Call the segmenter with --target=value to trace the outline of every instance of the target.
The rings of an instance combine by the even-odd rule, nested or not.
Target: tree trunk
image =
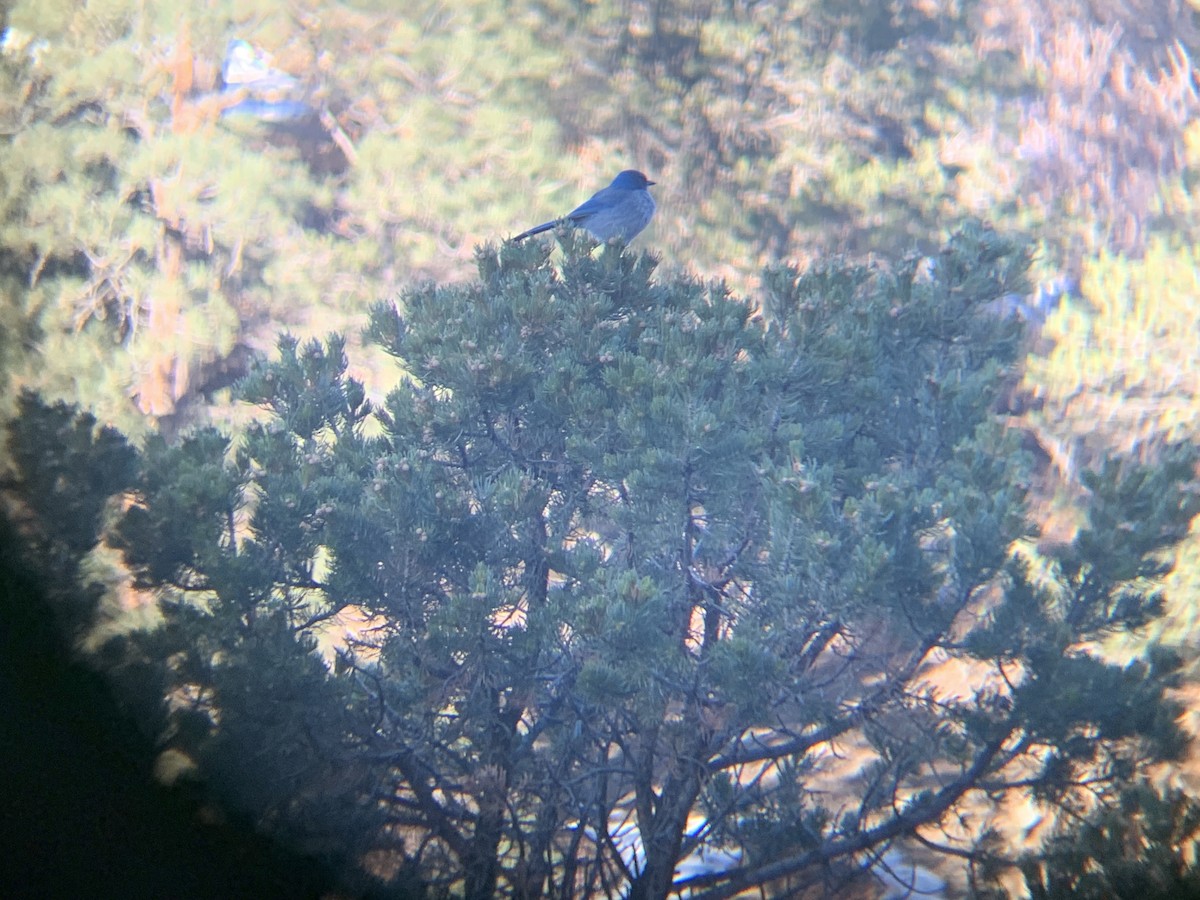
[[[701,789],[701,767],[694,763],[683,763],[683,759],[694,760],[703,759],[704,740],[691,742],[696,754],[678,759],[686,771],[669,777],[663,787],[655,813],[650,823],[639,822],[645,858],[644,867],[631,884],[626,900],[663,900],[669,895],[680,855],[689,815]]]

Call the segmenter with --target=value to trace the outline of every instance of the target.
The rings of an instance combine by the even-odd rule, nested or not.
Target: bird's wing
[[[564,217],[567,220],[576,225],[585,223],[588,219],[597,214],[607,210],[621,197],[612,197],[613,190],[610,186],[599,191]],[[512,241],[519,241],[523,239],[552,229],[562,220],[555,220],[532,228],[513,238]]]
[[[611,197],[612,188],[604,188],[569,213],[566,218],[575,223],[582,223],[592,216],[609,208],[616,198]]]

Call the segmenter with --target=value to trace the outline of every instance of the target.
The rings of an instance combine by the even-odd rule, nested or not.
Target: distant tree
[[[898,253],[930,238],[948,206],[976,209],[977,181],[993,191],[997,136],[1017,129],[1012,93],[1036,88],[1022,73],[1016,49],[993,42],[978,2],[933,6],[877,0],[808,0],[780,6],[743,0],[694,2],[603,0],[585,5],[564,0],[540,0],[546,13],[537,33],[552,36],[576,58],[588,60],[547,83],[547,102],[570,146],[632,149],[647,170],[663,173],[661,192],[687,215],[659,218],[655,237],[660,246],[685,246],[706,265],[819,258],[831,253]],[[754,276],[757,266],[745,266],[738,276]],[[1012,197],[997,197],[993,212]]]
[[[715,899],[757,886],[786,894],[812,884],[832,892],[906,836],[974,862],[997,864],[996,840],[965,825],[967,805],[1019,794],[1077,811],[1182,745],[1166,693],[1176,663],[1158,656],[1117,667],[1091,651],[1106,634],[1142,625],[1157,613],[1162,552],[1183,534],[1196,507],[1189,451],[1171,451],[1155,469],[1112,463],[1090,477],[1089,525],[1034,577],[1012,550],[1025,533],[1022,456],[989,408],[1019,348],[1019,326],[992,313],[992,301],[1022,286],[1026,252],[991,231],[971,226],[953,237],[938,256],[869,269],[840,264],[769,272],[757,307],[690,278],[654,279],[654,258],[564,238],[560,263],[538,244],[481,249],[474,283],[416,288],[373,313],[372,334],[410,373],[379,408],[347,374],[343,341],[281,342],[279,360],[258,366],[242,390],[266,415],[236,440],[209,428],[172,445],[147,441],[133,498],[114,536],[141,587],[160,596],[162,626],[111,645],[108,656],[165,678],[170,744],[191,755],[267,828],[314,848],[334,848],[428,896],[660,898],[684,889]],[[724,853],[720,872],[679,868],[701,850]]]
[[[553,126],[536,120],[529,130],[477,126],[480,114],[511,124],[524,114],[532,71],[549,72],[559,65],[550,52],[529,46],[519,54],[496,33],[500,24],[530,46],[529,29],[484,4],[443,20],[436,2],[374,13],[307,0],[284,8],[253,7],[226,0],[183,13],[175,3],[114,0],[103,7],[19,1],[0,7],[0,146],[6,175],[0,183],[0,416],[13,415],[14,385],[34,385],[46,398],[68,398],[135,435],[156,425],[172,431],[204,417],[202,406],[244,373],[251,348],[269,346],[280,328],[305,329],[318,314],[321,330],[358,328],[374,298],[392,293],[413,274],[446,276],[470,259],[474,242],[518,225],[529,207],[525,191],[498,191],[513,172],[538,168],[554,150]],[[247,41],[280,72],[295,78],[297,98],[311,110],[294,122],[224,115],[243,97],[222,83],[222,64],[232,39]]]

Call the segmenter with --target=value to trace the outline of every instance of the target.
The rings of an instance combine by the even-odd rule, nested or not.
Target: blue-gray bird
[[[646,188],[657,183],[647,179],[641,171],[626,170],[619,173],[608,187],[601,190],[564,217],[565,221],[584,228],[601,242],[616,239],[628,243],[647,226],[656,210],[656,203]],[[554,220],[534,227],[514,237],[513,242],[553,229],[561,220]]]

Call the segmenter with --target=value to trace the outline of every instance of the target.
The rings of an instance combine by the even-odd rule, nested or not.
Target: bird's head
[[[652,185],[657,183],[648,179],[642,172],[635,170],[624,170],[616,176],[610,186],[614,188],[626,190],[643,190]]]

